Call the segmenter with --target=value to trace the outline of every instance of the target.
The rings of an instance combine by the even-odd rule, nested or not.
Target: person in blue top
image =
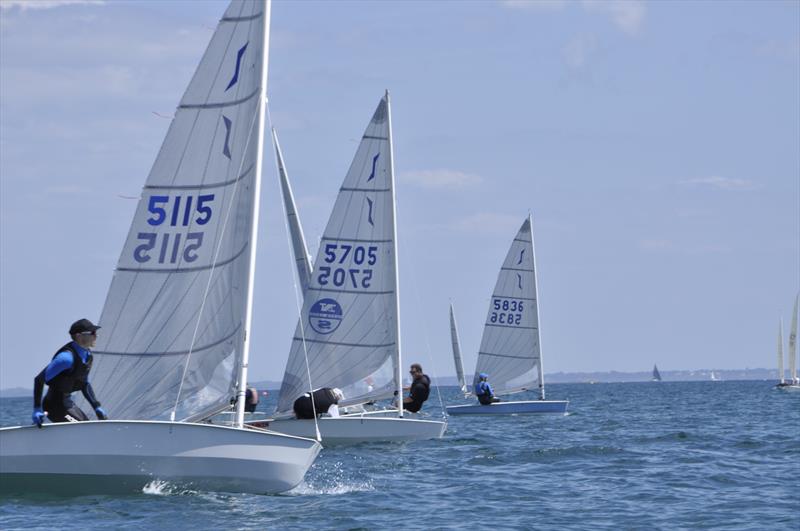
[[[90,349],[96,344],[96,331],[100,328],[87,319],[80,319],[71,325],[69,331],[72,341],[59,349],[50,362],[34,379],[34,411],[32,417],[33,423],[41,427],[46,415],[51,422],[84,421],[88,420],[86,414],[72,401],[71,394],[76,391],[80,391],[93,408],[99,420],[106,420],[107,416],[96,397],[88,379],[93,359]],[[42,394],[45,382],[48,386],[48,391],[42,403]]]
[[[474,388],[475,394],[481,405],[490,405],[496,402],[500,402],[501,400],[495,396],[492,388],[488,381],[488,375],[485,373],[479,373],[479,381],[476,383]]]

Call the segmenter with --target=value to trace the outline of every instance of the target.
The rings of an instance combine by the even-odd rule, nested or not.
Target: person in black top
[[[342,391],[337,388],[324,387],[305,394],[294,401],[293,408],[297,419],[313,419],[315,415],[318,417],[324,413],[328,413],[332,417],[339,417],[338,402],[344,399]]]
[[[245,395],[245,412],[252,413],[256,411],[259,401],[258,392],[255,388],[251,387],[247,387]]]
[[[410,373],[413,379],[409,390],[409,396],[403,399],[403,406],[404,410],[416,413],[420,411],[424,402],[428,399],[430,391],[430,378],[424,374],[420,364],[415,363],[410,366]]]
[[[86,421],[89,417],[72,401],[71,394],[79,390],[94,409],[98,419],[106,420],[107,416],[96,397],[89,381],[89,373],[92,366],[93,358],[90,349],[94,347],[96,342],[96,333],[99,327],[87,319],[80,319],[71,325],[69,331],[72,341],[59,349],[50,362],[34,379],[34,411],[32,417],[33,423],[41,427],[46,413],[51,422]],[[45,383],[48,385],[48,391],[42,403],[42,395]]]

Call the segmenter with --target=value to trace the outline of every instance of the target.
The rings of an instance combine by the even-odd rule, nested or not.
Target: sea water
[[[390,528],[517,529],[800,529],[800,395],[773,390],[773,382],[761,381],[611,383],[548,385],[548,399],[570,399],[568,416],[451,417],[444,439],[400,444],[388,443],[324,449],[300,486],[285,494],[268,496],[199,492],[155,480],[138,495],[63,497],[36,495],[0,498],[0,529],[213,529],[386,529]],[[0,399],[0,425],[30,423],[31,398]],[[434,389],[423,411],[432,419],[441,418],[441,404],[464,403],[455,388]],[[267,411],[275,404],[271,397],[258,408]]]

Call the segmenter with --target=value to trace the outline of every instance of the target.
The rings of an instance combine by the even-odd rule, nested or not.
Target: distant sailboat
[[[657,365],[654,364],[653,370],[652,373],[652,377],[651,381],[656,382],[661,382],[662,378],[658,370]]]
[[[500,271],[492,296],[484,328],[473,384],[477,383],[478,373],[488,373],[496,395],[508,395],[538,388],[540,400],[499,402],[489,405],[478,404],[451,406],[446,408],[449,415],[489,414],[566,413],[568,401],[558,400],[545,400],[539,324],[538,296],[533,238],[532,222],[529,216],[523,223],[513,240]],[[456,327],[453,319],[450,328]]]
[[[797,376],[797,346],[798,324],[798,302],[800,299],[800,293],[795,299],[789,334],[788,350],[787,354],[789,365],[789,380],[785,379],[783,360],[782,327],[782,322],[779,323],[778,346],[778,362],[779,382],[775,387],[785,391],[800,392],[800,381]]]
[[[470,395],[465,381],[459,340],[456,323],[453,306],[451,303],[450,308],[450,315],[451,337],[452,346],[457,379],[461,392],[466,396]]]
[[[710,374],[710,380],[713,381],[721,381],[721,379],[716,375],[715,371],[712,370]]]

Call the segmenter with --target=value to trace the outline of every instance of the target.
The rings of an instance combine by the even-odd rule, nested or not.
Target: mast
[[[262,72],[259,98],[257,142],[256,147],[257,151],[254,180],[254,195],[252,225],[251,230],[248,284],[245,314],[245,325],[241,368],[236,405],[236,425],[241,428],[244,423],[244,414],[251,332],[252,312],[258,232],[262,165],[263,159],[264,126],[267,97],[267,79],[269,47],[269,28],[271,9],[271,0],[264,0],[263,17]]]
[[[538,284],[538,268],[536,264],[536,257],[534,231],[531,213],[528,218],[531,231],[531,242],[533,253],[532,257],[534,274],[534,293],[537,321],[537,333],[539,344],[538,374],[539,378],[539,390],[540,400],[545,400],[544,380],[543,361],[543,351],[541,341],[541,318],[539,305]]]
[[[784,375],[783,356],[782,333],[782,319],[780,319],[779,322],[778,338],[777,349],[778,365],[779,379],[780,384],[784,384]]]
[[[451,336],[455,367],[458,381],[461,391],[466,395],[468,394],[463,370],[463,363],[460,348],[460,344],[454,312],[454,308],[451,302],[450,307],[450,314]]]
[[[397,400],[398,416],[403,417],[402,361],[400,329],[399,279],[399,271],[397,229],[396,200],[396,190],[394,174],[392,132],[390,98],[388,88],[385,93],[386,101],[388,128],[389,160],[388,167],[390,175],[389,176],[392,192],[392,224],[394,249],[395,271],[395,297],[396,309],[395,330],[397,351],[396,355],[395,372],[395,377],[397,388]]]

